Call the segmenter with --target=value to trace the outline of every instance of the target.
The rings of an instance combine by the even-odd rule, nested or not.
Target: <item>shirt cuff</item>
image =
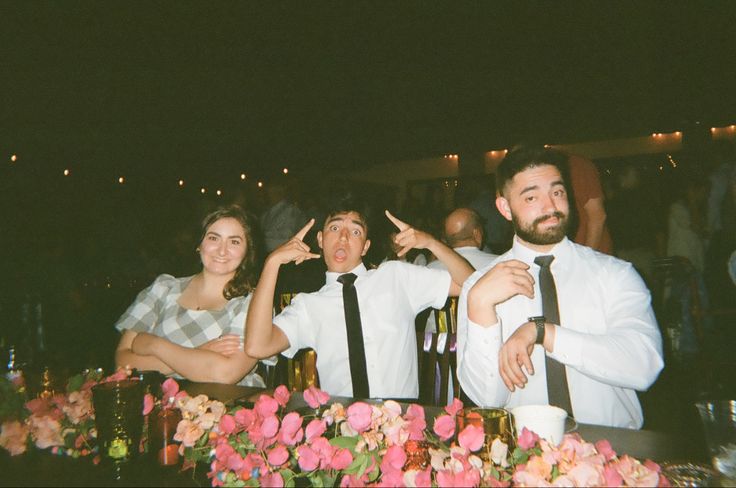
[[[486,351],[499,349],[502,342],[500,322],[487,327],[482,326],[468,319],[468,345],[473,349],[481,349]]]
[[[556,326],[553,348],[553,352],[549,356],[566,365],[574,367],[582,366],[583,339],[583,335],[576,331],[560,326]]]

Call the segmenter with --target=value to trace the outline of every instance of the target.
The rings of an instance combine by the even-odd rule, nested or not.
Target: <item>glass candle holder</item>
[[[143,390],[141,382],[137,380],[123,380],[103,383],[96,385],[92,389],[98,445],[103,459],[117,463],[127,462],[138,453],[143,426]]]
[[[512,419],[509,411],[502,408],[472,408],[464,409],[457,417],[457,429],[456,431],[458,435],[466,426],[471,425],[482,428],[484,432],[484,445],[480,453],[480,457],[485,461],[490,460],[490,452],[492,443],[497,438],[509,446],[509,451],[513,450],[515,446],[515,439]]]
[[[171,404],[167,407],[157,409],[151,417],[150,426],[150,438],[149,451],[155,455],[157,460],[160,465],[167,466],[176,465],[179,461],[179,445],[174,439],[177,429],[178,424],[182,418],[179,410],[171,408]]]

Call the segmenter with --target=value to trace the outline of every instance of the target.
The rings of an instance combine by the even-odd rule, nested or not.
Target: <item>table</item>
[[[112,469],[94,465],[89,458],[74,459],[62,456],[55,456],[44,451],[32,450],[22,455],[11,458],[4,450],[0,450],[0,486],[121,486],[114,481]],[[686,436],[677,438],[661,433],[643,430],[635,430],[580,424],[577,430],[585,440],[592,442],[602,439],[608,439],[619,454],[628,454],[641,459],[649,458],[659,462],[689,460],[703,462],[707,460],[701,443],[695,443]],[[123,474],[123,486],[211,486],[206,476],[208,466],[199,466],[194,476],[191,471],[180,473],[178,467],[161,467],[149,456],[143,456],[132,461]],[[255,400],[267,390],[229,385],[183,382],[181,387],[192,395],[203,394],[231,405]],[[306,406],[300,393],[294,393],[288,408],[297,408]],[[425,407],[429,427],[432,419],[442,410],[437,407]],[[356,401],[351,398],[335,397],[330,399],[347,405]]]

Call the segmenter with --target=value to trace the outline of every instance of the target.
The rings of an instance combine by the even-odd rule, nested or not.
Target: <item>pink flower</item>
[[[32,437],[35,441],[36,447],[43,449],[54,446],[63,446],[64,443],[61,431],[61,425],[57,420],[49,416],[39,417],[34,415],[30,417],[30,429]]]
[[[144,394],[143,411],[143,415],[147,415],[153,410],[154,406],[154,400],[153,396],[149,393]]]
[[[408,408],[405,418],[409,423],[407,427],[409,434],[409,439],[414,440],[424,440],[424,430],[427,428],[424,409],[420,406],[412,403]]]
[[[123,368],[119,368],[116,372],[102,380],[101,383],[108,382],[118,382],[127,379],[130,373],[129,371]]]
[[[508,445],[504,443],[501,439],[497,437],[493,441],[491,445],[490,454],[491,459],[495,464],[499,465],[504,468],[508,466]]]
[[[603,470],[603,474],[605,485],[610,487],[623,486],[623,479],[616,469],[611,465],[606,465]]]
[[[431,467],[428,467],[424,470],[409,470],[404,473],[404,484],[407,486],[413,486],[419,488],[431,488]]]
[[[265,395],[260,395],[254,406],[254,410],[259,417],[264,418],[273,415],[278,411],[279,405],[277,401],[273,398],[269,396]]]
[[[220,418],[219,429],[222,434],[229,435],[235,431],[236,423],[235,418],[229,414],[225,414]]]
[[[579,462],[576,466],[567,473],[567,476],[572,479],[576,486],[600,486],[605,480],[603,473],[603,466],[594,464],[587,462]]]
[[[400,416],[402,412],[402,408],[400,404],[393,400],[386,400],[381,407],[382,414],[389,420],[393,420]]]
[[[241,408],[234,413],[234,418],[237,424],[241,425],[245,429],[249,428],[254,422],[256,417],[254,412],[249,409]]]
[[[92,394],[90,390],[78,390],[70,393],[66,399],[54,397],[55,401],[73,424],[76,425],[93,415]]]
[[[281,429],[278,435],[279,442],[291,446],[293,446],[302,440],[304,435],[303,429],[301,427],[303,420],[299,414],[295,412],[291,412],[284,417],[281,424]]]
[[[27,439],[29,432],[28,427],[24,424],[18,421],[12,420],[14,421],[7,421],[3,423],[0,432],[0,447],[5,449],[13,456],[21,454],[26,451]]]
[[[458,443],[463,447],[468,449],[473,452],[477,451],[483,446],[485,435],[483,428],[472,425],[467,425],[460,433],[458,437]]]
[[[408,422],[399,416],[385,423],[381,427],[381,431],[385,436],[389,445],[404,445],[409,438],[409,432],[405,429]]]
[[[524,427],[520,435],[519,435],[517,443],[519,448],[526,450],[534,447],[539,440],[539,436],[535,433],[531,431]]]
[[[343,488],[349,487],[352,488],[361,487],[365,487],[368,481],[368,477],[365,473],[360,477],[353,475],[347,475],[343,476],[340,482],[340,487]]]
[[[299,466],[302,471],[311,471],[317,468],[319,464],[320,460],[319,456],[309,445],[303,444],[297,447],[298,461]]]
[[[162,401],[163,405],[169,405],[169,398],[175,398],[180,389],[178,383],[172,378],[168,378],[161,384],[162,392]]]
[[[278,403],[281,407],[285,407],[289,401],[290,397],[290,393],[288,389],[283,385],[279,385],[274,391],[273,397]]]
[[[463,487],[478,486],[480,482],[480,476],[479,472],[475,470],[469,471],[462,471],[455,473],[450,470],[441,470],[437,472],[436,479],[439,487]]]
[[[454,436],[455,432],[455,419],[449,415],[441,415],[435,419],[433,429],[434,433],[438,435],[443,442]]]
[[[240,472],[244,467],[245,462],[244,458],[240,456],[237,452],[233,452],[230,456],[227,457],[225,464],[228,469],[236,472]]]
[[[325,432],[327,427],[325,421],[320,419],[314,419],[306,426],[305,433],[306,441],[309,442],[313,439],[320,436]]]
[[[631,486],[655,486],[659,479],[659,473],[650,469],[643,465],[635,459],[628,456],[624,455],[613,465],[622,477],[626,485]]]
[[[280,488],[284,486],[284,480],[279,472],[269,472],[261,475],[259,482],[262,487],[267,487]]]
[[[535,474],[530,472],[523,469],[518,469],[514,473],[512,478],[514,486],[537,487],[547,487],[551,486],[549,482],[545,479]]]
[[[263,419],[260,428],[262,434],[264,438],[270,438],[276,436],[279,430],[279,418],[275,415],[271,415]]]
[[[270,464],[275,467],[279,467],[287,461],[289,457],[289,453],[285,446],[281,445],[277,445],[277,446],[270,450],[267,455],[267,459]]]
[[[372,407],[366,403],[362,402],[356,402],[349,406],[347,410],[347,419],[349,426],[359,433],[363,432],[371,426],[372,416]]]
[[[643,463],[644,466],[649,469],[658,473],[662,472],[661,471],[661,467],[655,462],[649,459],[646,459]]]
[[[321,390],[317,388],[312,385],[308,389],[303,392],[303,397],[307,404],[312,408],[316,409],[325,404],[329,401],[329,395]]]
[[[450,415],[454,417],[455,416],[463,409],[463,403],[458,398],[454,398],[452,404],[449,405],[444,408],[446,412]]]
[[[344,449],[340,448],[342,449],[337,449],[332,457],[329,461],[329,469],[341,470],[345,469],[352,463],[353,459],[352,453],[348,449]]]
[[[595,443],[595,447],[598,453],[604,456],[605,461],[609,461],[616,456],[616,452],[613,449],[609,441],[605,439],[601,439]]]

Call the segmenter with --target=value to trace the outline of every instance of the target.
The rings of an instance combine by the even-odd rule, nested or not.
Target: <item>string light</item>
[[[677,163],[671,155],[672,154],[667,154],[667,157],[670,164],[673,168],[675,168],[677,167]]]
[[[200,190],[201,193],[204,194],[206,193],[206,188],[204,187],[203,186]]]
[[[185,186],[184,185],[184,180],[180,179],[178,182],[178,186],[181,187]]]
[[[289,171],[288,168],[283,168],[282,172],[284,173],[282,174],[288,174]]]
[[[245,180],[246,179],[246,175],[245,173],[241,173],[240,178],[241,180]]]
[[[65,169],[63,172],[64,176],[68,176],[70,175],[70,171],[69,169]]]
[[[220,196],[222,195],[222,191],[218,189],[216,192],[217,195]]]
[[[122,176],[121,175],[118,179],[119,184],[124,184],[125,180],[126,179]]]
[[[261,181],[260,180],[257,184],[258,188],[262,188],[263,186],[263,182]]]
[[[15,154],[11,155],[10,160],[12,162],[16,162],[17,160],[17,156],[18,155]]]

